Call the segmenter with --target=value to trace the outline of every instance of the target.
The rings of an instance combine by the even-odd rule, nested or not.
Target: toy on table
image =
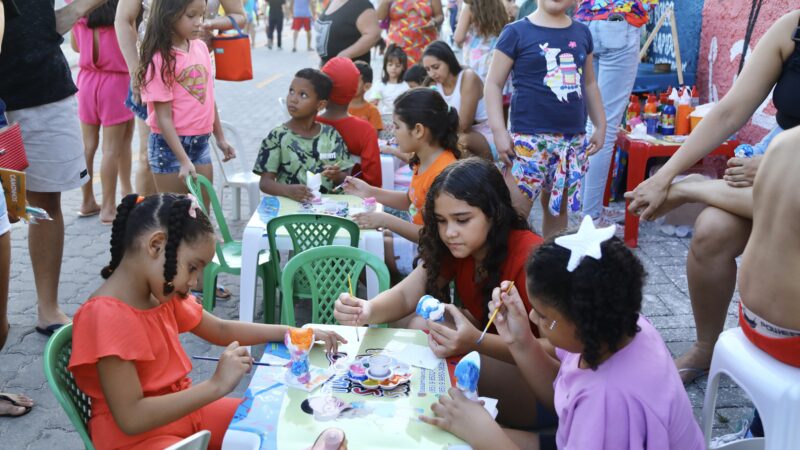
[[[454,372],[457,382],[457,388],[463,392],[468,399],[478,401],[477,388],[480,372],[480,357],[477,351],[473,351],[463,357],[456,367]]]
[[[430,320],[434,322],[441,323],[444,321],[445,305],[435,298],[430,295],[425,295],[420,298],[416,308],[416,314],[426,320]]]
[[[371,212],[375,212],[377,209],[377,202],[375,198],[373,197],[367,197],[363,199],[363,204],[364,212],[370,213]]]
[[[393,357],[380,353],[374,355],[358,358],[350,364],[346,378],[365,389],[372,390],[376,389],[387,390],[391,390],[410,381],[411,377],[411,366]]]
[[[286,379],[289,384],[297,384],[304,385],[310,381],[309,354],[314,342],[314,337],[313,330],[309,328],[303,329],[295,328],[291,328],[286,332],[285,339],[285,344],[290,354],[291,363],[286,374]]]

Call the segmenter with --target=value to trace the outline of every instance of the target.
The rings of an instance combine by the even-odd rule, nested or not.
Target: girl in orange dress
[[[111,261],[100,273],[106,281],[76,313],[73,322],[73,347],[69,367],[79,388],[91,398],[90,436],[97,449],[162,449],[204,429],[211,430],[211,448],[220,448],[224,434],[241,400],[226,397],[252,367],[252,358],[245,346],[281,340],[288,327],[222,320],[205,311],[190,293],[197,285],[204,268],[214,256],[216,240],[211,223],[191,196],[160,194],[145,198],[130,194],[121,201],[113,224],[111,242]],[[194,386],[187,376],[193,366],[179,342],[179,334],[189,331],[215,345],[226,346],[212,378]],[[315,338],[324,341],[327,349],[335,351],[339,341],[344,341],[338,334],[314,329]]]

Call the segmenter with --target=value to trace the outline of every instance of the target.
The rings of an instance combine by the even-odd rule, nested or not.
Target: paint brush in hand
[[[265,366],[282,367],[286,366],[283,364],[268,363],[253,361],[253,366]],[[218,362],[220,358],[216,357],[199,356],[195,355],[196,356],[192,356],[193,359],[207,361],[213,361]]]
[[[345,179],[342,183],[332,189],[332,191],[335,191],[343,188],[347,183],[347,179]],[[361,175],[363,171],[359,171],[355,174],[351,175],[351,177],[355,178]]]
[[[352,285],[351,278],[350,274],[348,274],[348,286],[349,294],[351,298],[354,298]],[[356,334],[357,342],[360,342],[359,329],[358,325],[357,324],[355,330]]]
[[[495,309],[491,315],[487,324],[481,335],[475,344],[480,344],[483,339],[496,316],[499,310],[500,305]],[[502,292],[508,293],[514,287],[514,282],[512,281],[507,288]],[[502,306],[502,299],[501,304]]]

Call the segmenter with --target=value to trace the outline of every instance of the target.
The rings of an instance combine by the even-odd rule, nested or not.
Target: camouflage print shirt
[[[273,129],[263,141],[253,170],[254,174],[274,173],[278,182],[285,184],[306,184],[306,171],[320,174],[326,166],[337,164],[342,171],[347,172],[354,166],[355,162],[348,151],[340,134],[331,126],[324,124],[320,124],[320,131],[316,136],[308,138],[300,136],[292,131],[285,125],[281,125]],[[323,176],[321,192],[325,193],[330,191],[334,186],[332,181]]]

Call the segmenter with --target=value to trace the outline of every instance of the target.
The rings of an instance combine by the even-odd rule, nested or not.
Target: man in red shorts
[[[292,52],[297,52],[297,40],[300,29],[304,29],[306,33],[307,43],[307,50],[311,50],[311,23],[315,18],[316,5],[314,0],[291,0],[289,8],[292,12],[293,47]]]

